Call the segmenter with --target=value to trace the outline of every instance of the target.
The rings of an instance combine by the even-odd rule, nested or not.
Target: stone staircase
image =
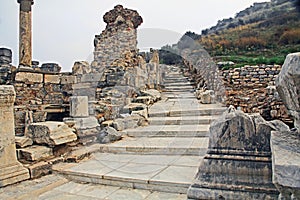
[[[162,96],[162,100],[156,103],[149,108],[149,119],[150,125],[145,127],[140,127],[123,131],[124,138],[120,141],[110,144],[100,144],[97,152],[92,155],[90,159],[80,163],[63,163],[56,166],[54,171],[72,181],[106,185],[162,192],[181,194],[185,194],[197,172],[200,161],[205,154],[208,146],[208,131],[210,122],[216,118],[226,109],[219,104],[207,105],[199,104],[193,93],[193,89],[192,85],[187,78],[182,76],[178,69],[174,68],[165,79],[165,86]]]

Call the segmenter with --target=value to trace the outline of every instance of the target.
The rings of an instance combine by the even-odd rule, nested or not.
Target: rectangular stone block
[[[70,97],[70,116],[75,118],[78,117],[87,117],[89,116],[88,101],[88,97],[86,96],[72,96],[74,97]]]
[[[52,171],[52,165],[50,163],[42,161],[43,162],[39,162],[28,166],[28,168],[30,172],[30,178],[33,179],[39,178],[46,175],[50,174]]]
[[[36,73],[24,72],[17,72],[15,79],[15,81],[24,82],[30,82],[39,83],[43,82],[43,74]]]
[[[73,84],[77,83],[77,81],[76,76],[68,75],[64,75],[60,77],[60,80],[61,84],[65,85],[66,84]]]
[[[44,77],[44,82],[47,83],[52,83],[59,84],[60,82],[60,76],[59,75],[55,75],[45,74]]]
[[[102,75],[102,73],[92,73],[88,74],[83,74],[80,81],[83,82],[97,82],[101,79]]]
[[[37,145],[25,148],[19,149],[18,150],[18,158],[22,160],[22,159],[28,161],[36,161],[40,160],[44,158],[47,158],[53,155],[53,152],[51,148],[44,146],[35,146]]]

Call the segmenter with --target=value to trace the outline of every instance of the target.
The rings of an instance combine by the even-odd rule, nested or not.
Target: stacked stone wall
[[[136,28],[142,23],[142,19],[136,11],[125,8],[125,9],[120,5],[114,7],[114,9],[106,13],[103,18],[105,23],[107,23],[106,29],[99,35],[95,35],[94,44],[95,49],[94,52],[94,61],[92,64],[92,70],[95,72],[102,72],[105,68],[110,66],[115,59],[120,59],[125,51],[137,50],[137,32]]]
[[[224,82],[224,86],[226,87],[226,106],[232,105],[241,110],[247,113],[260,113],[265,119],[270,120],[275,119],[279,119],[290,124],[292,123],[292,119],[288,116],[287,111],[276,90],[275,83],[275,79],[281,71],[281,66],[277,65],[261,65],[257,66],[246,66],[239,68],[224,70],[222,74]]]

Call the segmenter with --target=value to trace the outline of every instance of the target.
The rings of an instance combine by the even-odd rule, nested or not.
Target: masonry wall
[[[110,67],[113,61],[120,59],[125,51],[137,51],[137,28],[143,21],[141,17],[137,12],[137,11],[125,8],[120,5],[116,5],[114,9],[106,13],[103,17],[104,22],[107,23],[106,29],[99,35],[96,35],[94,41],[94,60],[92,64],[92,71],[101,73],[106,67]]]
[[[276,65],[261,65],[259,66],[245,66],[241,68],[237,68],[233,69],[225,70],[222,73],[225,89],[226,87],[226,105],[233,105],[238,108],[245,112],[250,113],[260,113],[264,118],[268,120],[275,119],[279,119],[287,123],[292,123],[292,119],[288,116],[287,111],[283,103],[280,99],[275,87],[275,79],[280,72],[282,66]]]
[[[10,84],[12,84],[15,88],[16,93],[15,110],[15,121],[16,135],[23,135],[25,130],[26,123],[35,122],[39,122],[46,121],[46,119],[51,120],[51,115],[55,117],[55,113],[64,113],[68,111],[68,107],[63,105],[69,104],[69,98],[72,94],[72,84],[74,84],[77,78],[69,73],[49,73],[37,71],[16,71],[13,76],[14,77]],[[58,118],[55,120],[59,120]]]

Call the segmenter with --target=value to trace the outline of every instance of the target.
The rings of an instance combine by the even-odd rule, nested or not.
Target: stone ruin
[[[87,155],[73,152],[81,146],[95,143],[107,143],[123,138],[118,131],[147,124],[148,106],[161,98],[158,90],[162,82],[163,66],[159,64],[159,58],[157,50],[151,50],[152,57],[149,63],[137,51],[136,30],[143,20],[136,11],[123,8],[120,4],[103,16],[108,27],[100,34],[95,37],[94,61],[90,64],[85,61],[75,62],[71,73],[60,73],[61,67],[54,63],[44,63],[39,68],[39,62],[31,60],[31,10],[32,0],[19,0],[21,21],[20,28],[24,27],[20,33],[20,49],[22,53],[19,68],[11,65],[12,51],[5,48],[0,48],[0,107],[1,117],[0,160],[0,187],[31,178],[36,178],[51,173],[53,164],[60,162],[75,162]],[[299,136],[299,74],[300,58],[299,53],[289,55],[276,82],[277,90],[289,113],[294,119],[295,129],[290,130],[288,126],[279,121],[266,121],[259,115],[249,115],[230,107],[219,120],[211,124],[210,131],[209,149],[200,167],[194,183],[188,191],[188,199],[232,199],[247,198],[255,199],[268,198],[295,199],[300,198],[299,170],[300,165]],[[202,103],[211,103],[217,99],[222,101],[224,90],[217,70],[210,60],[205,60],[205,56],[197,56],[199,52],[186,52],[186,66],[195,72],[194,76],[198,90],[204,87],[209,91],[200,93]],[[206,64],[214,73],[207,73],[200,68]]]
[[[101,72],[105,67],[110,67],[112,62],[113,62],[117,59],[121,59],[123,54],[127,51],[137,51],[137,30],[138,26],[142,24],[143,20],[137,11],[125,8],[121,5],[116,5],[114,9],[106,13],[103,17],[104,22],[107,24],[106,28],[100,35],[96,35],[94,41],[95,50],[94,51],[94,60],[92,64],[92,68],[93,72]]]
[[[209,148],[200,166],[194,182],[190,187],[188,191],[188,199],[300,199],[300,158],[299,115],[300,111],[299,106],[299,85],[300,53],[288,54],[280,73],[276,80],[276,85],[278,92],[284,103],[289,113],[294,119],[294,128],[290,130],[290,127],[278,120],[266,121],[258,114],[252,114],[250,115],[236,109],[232,106],[218,119],[212,122],[209,131]]]
[[[12,51],[6,48],[0,48],[0,89],[3,102],[0,106],[4,109],[9,106],[9,112],[5,110],[3,116],[8,116],[1,121],[1,130],[6,137],[1,137],[0,153],[3,165],[8,166],[13,166],[11,175],[15,177],[10,179],[3,170],[0,174],[0,187],[30,178],[36,178],[51,173],[53,164],[66,161],[77,161],[87,155],[74,153],[80,146],[96,143],[108,143],[123,138],[118,131],[143,125],[147,125],[148,106],[161,98],[158,90],[160,86],[162,70],[159,64],[159,58],[157,50],[151,50],[152,57],[148,64],[139,53],[137,47],[137,28],[143,21],[142,17],[136,11],[124,8],[120,4],[104,15],[104,20],[107,24],[106,29],[99,35],[95,35],[95,42],[94,61],[90,64],[84,60],[75,62],[71,72],[61,72],[61,66],[55,63],[44,63],[40,66],[39,61],[32,61],[31,54],[31,12],[32,0],[20,0],[20,42],[20,62],[18,67],[12,66]],[[6,123],[10,123],[7,130],[2,128]],[[9,101],[6,105],[4,98],[9,97]],[[14,158],[8,161],[8,157]]]

